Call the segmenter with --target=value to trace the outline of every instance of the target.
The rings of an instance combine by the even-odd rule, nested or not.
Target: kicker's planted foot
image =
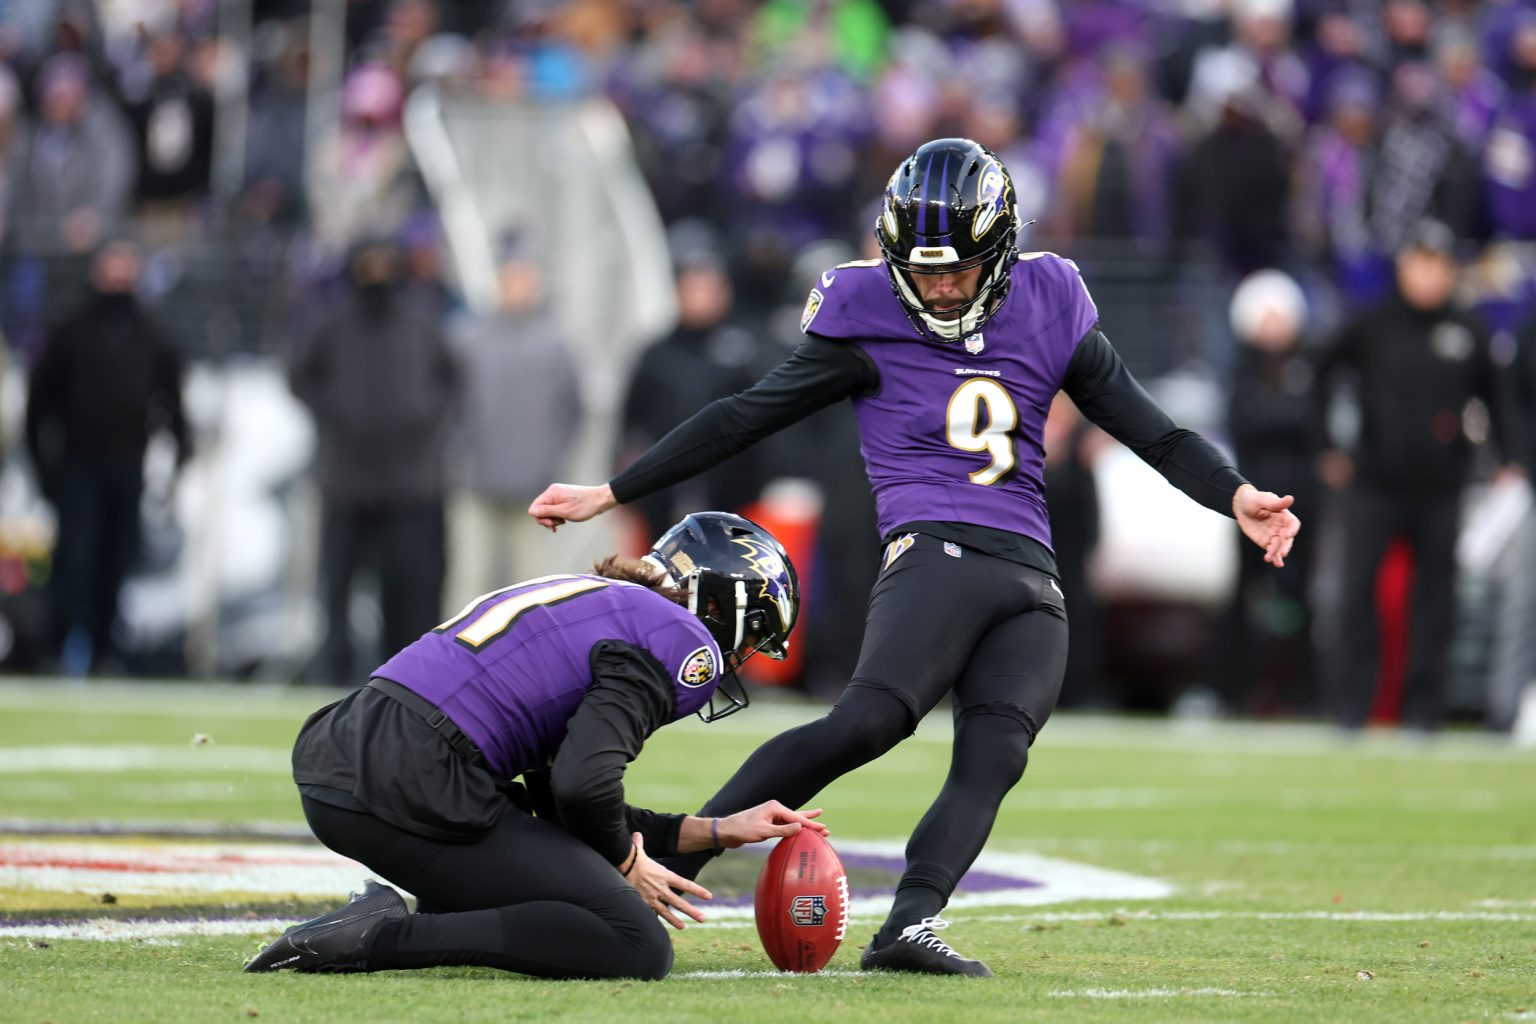
[[[896,939],[878,947],[873,941],[863,952],[860,963],[861,969],[986,977],[992,976],[990,969],[980,960],[964,958],[934,933],[947,927],[950,923],[937,917],[929,917],[916,924],[905,927]]]

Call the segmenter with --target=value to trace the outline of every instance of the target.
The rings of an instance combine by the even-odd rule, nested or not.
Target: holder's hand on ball
[[[699,922],[705,921],[705,914],[682,897],[686,893],[708,901],[713,895],[697,883],[678,875],[650,858],[645,852],[642,834],[637,832],[632,835],[634,847],[634,860],[624,877],[640,894],[644,900],[666,923],[679,930],[685,927],[679,913]]]
[[[718,819],[718,838],[714,845],[725,848],[733,848],[774,838],[792,836],[805,827],[825,835],[829,832],[826,826],[814,820],[823,812],[819,808],[801,812],[793,810],[777,801],[771,800],[736,814]]]

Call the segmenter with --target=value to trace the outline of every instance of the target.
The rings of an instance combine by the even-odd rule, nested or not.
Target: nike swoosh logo
[[[828,272],[823,272],[821,276],[821,285],[825,288],[830,287],[836,276]]]

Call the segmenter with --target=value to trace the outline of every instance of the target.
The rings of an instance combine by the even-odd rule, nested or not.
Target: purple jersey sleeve
[[[919,337],[894,296],[883,261],[864,260],[842,264],[823,272],[809,294],[801,319],[801,331],[833,339],[881,339],[894,340],[915,339]]]
[[[1099,319],[1099,313],[1075,262],[1050,252],[1021,253],[1018,269],[1025,272],[1015,274],[1016,286],[1026,280],[1031,302],[1038,302],[1057,313],[1056,322],[1062,326],[1058,336],[1067,340],[1072,347],[1092,329]]]
[[[673,721],[679,720],[695,713],[707,704],[718,685],[722,668],[721,652],[701,621],[680,608],[683,617],[671,620],[647,640],[647,647],[668,673],[673,685],[676,704]]]

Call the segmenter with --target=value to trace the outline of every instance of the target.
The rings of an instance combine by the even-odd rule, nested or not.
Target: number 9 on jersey
[[[972,378],[961,384],[951,396],[946,412],[946,434],[949,444],[964,451],[990,454],[990,461],[986,466],[968,474],[971,482],[982,485],[994,484],[1010,477],[1018,464],[1013,432],[1018,426],[1020,416],[1012,398],[1001,384],[989,378]]]

